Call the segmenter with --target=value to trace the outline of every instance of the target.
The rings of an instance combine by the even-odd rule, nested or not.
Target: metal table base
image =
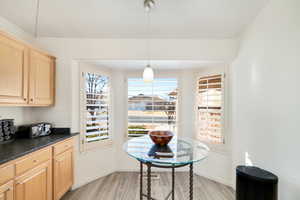
[[[152,167],[161,168],[167,168],[172,169],[172,185],[171,192],[167,195],[168,196],[164,199],[167,200],[171,197],[172,200],[175,200],[175,168],[178,168],[183,167],[189,165],[189,200],[193,200],[193,163],[189,164],[177,165],[162,165],[154,164],[150,162],[144,162],[140,161],[140,200],[143,200],[143,196],[147,198],[147,200],[158,200],[156,199],[151,197],[151,169]],[[143,192],[143,165],[146,165],[147,167],[147,192],[145,195]]]

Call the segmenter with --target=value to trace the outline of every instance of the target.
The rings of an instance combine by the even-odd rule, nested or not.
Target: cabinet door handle
[[[24,101],[27,101],[27,98],[24,98]]]
[[[30,101],[33,102],[33,98],[31,98]]]

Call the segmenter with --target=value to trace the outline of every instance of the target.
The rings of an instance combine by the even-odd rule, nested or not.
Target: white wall
[[[183,137],[195,137],[195,96],[197,79],[197,75],[218,72],[224,72],[227,68],[223,66],[212,66],[208,68],[204,68],[184,70],[155,70],[155,77],[160,77],[177,78],[180,93],[179,98],[178,113],[179,111],[178,126],[178,134]],[[139,171],[139,163],[134,159],[128,156],[123,150],[122,146],[126,139],[125,139],[127,123],[127,102],[127,86],[124,80],[128,77],[141,77],[143,71],[139,70],[137,71],[115,71],[113,77],[115,80],[115,94],[118,94],[118,98],[114,105],[117,111],[115,121],[114,119],[115,127],[115,133],[116,135],[115,140],[117,144],[115,147],[117,151],[116,158],[116,170],[121,171]],[[195,173],[197,174],[231,186],[231,150],[229,145],[221,150],[212,147],[210,154],[207,159],[195,165]],[[183,171],[188,170],[188,167],[179,169],[177,169]],[[226,134],[229,134],[229,130],[226,130]],[[153,169],[159,171],[159,169]]]
[[[115,159],[116,151],[116,142],[108,146],[93,149],[84,152],[80,152],[79,139],[80,138],[78,135],[75,156],[75,183],[73,188],[77,188],[100,177],[105,176],[116,171]],[[70,88],[64,88],[71,92],[71,98],[66,97],[66,99],[69,104],[67,108],[70,109],[68,117],[69,117],[69,127],[72,127],[72,131],[79,132],[80,128],[80,110],[79,112],[80,104],[80,71],[90,69],[94,70],[95,66],[90,65],[83,63],[73,62],[72,67],[72,73],[68,80],[72,83]],[[45,115],[47,118],[53,116],[50,114]],[[114,78],[112,84],[116,84]],[[67,105],[62,103],[61,103],[62,107]],[[111,127],[113,132],[114,134],[114,127]],[[63,92],[67,91],[62,89],[62,93]],[[113,134],[113,141],[115,137]],[[113,99],[112,103],[115,104]],[[113,107],[113,113],[115,110]],[[37,111],[41,113],[41,110]],[[115,121],[114,117],[112,120]],[[48,110],[50,112],[54,112],[49,110]],[[64,124],[59,124],[62,126]],[[57,111],[60,113],[61,111]]]
[[[248,152],[254,164],[274,172],[280,176],[280,199],[287,200],[300,199],[300,177],[298,171],[300,164],[298,157],[300,136],[298,130],[299,119],[298,114],[300,110],[299,80],[300,25],[299,0],[272,0],[260,14],[241,39],[241,44],[239,54],[232,67],[232,84],[233,92],[232,97],[233,147],[232,151],[233,161],[233,167],[239,164],[244,164],[244,153]],[[17,125],[26,121],[43,120],[52,122],[57,126],[71,126],[73,131],[78,131],[78,116],[74,115],[74,110],[78,108],[77,103],[72,99],[77,98],[77,80],[76,76],[77,70],[75,59],[87,59],[138,60],[147,58],[146,53],[146,41],[131,39],[122,40],[98,39],[74,39],[40,38],[37,43],[58,57],[57,64],[57,101],[55,107],[42,109],[38,108],[33,109],[33,116],[31,116],[31,109],[0,107],[0,117],[5,118],[16,118]],[[151,53],[152,59],[165,60],[193,60],[230,62],[236,57],[237,45],[236,40],[165,40],[154,39],[152,43]],[[76,186],[81,185],[103,174],[109,173],[104,170],[109,167],[94,161],[101,155],[106,158],[106,150],[102,150],[100,154],[96,151],[76,156],[77,163]],[[231,176],[224,173],[228,167],[228,154],[215,154],[209,157],[211,164],[204,163],[199,171],[207,175],[212,171],[214,176],[222,177],[225,181]],[[25,41],[35,43],[34,38],[6,20],[0,17],[0,29],[10,33]],[[120,121],[121,125],[115,128],[116,134],[125,129],[121,116],[116,116],[116,122]],[[183,129],[192,131],[191,124],[188,120],[183,121]],[[121,86],[123,82],[115,82],[116,91],[122,94]],[[121,99],[117,99],[117,108],[122,109]],[[182,106],[188,106],[192,101],[184,100]],[[124,77],[121,72],[115,72],[115,76],[120,78]],[[190,79],[184,79],[183,85],[189,85]],[[118,140],[116,144],[121,145],[122,141]],[[111,165],[117,166],[119,159],[115,163]],[[187,77],[190,72],[183,72]]]
[[[70,61],[70,59],[85,59],[108,60],[144,60],[148,58],[147,40],[143,39],[93,39],[59,38],[39,38],[37,43],[59,58],[65,58]],[[151,59],[156,60],[189,60],[212,61],[230,62],[235,58],[237,51],[237,40],[233,39],[198,39],[200,40],[192,39],[152,39],[150,51]]]
[[[17,124],[21,124],[26,122],[48,121],[59,127],[65,126],[72,127],[73,132],[79,131],[79,117],[78,113],[79,105],[79,84],[78,80],[79,71],[78,60],[143,60],[147,59],[147,44],[146,40],[140,39],[75,39],[53,38],[38,38],[37,40],[17,27],[3,19],[0,19],[0,28],[29,43],[37,44],[57,57],[56,84],[56,102],[54,107],[46,108],[0,108],[0,116],[5,117],[16,118]],[[119,115],[119,111],[127,113],[123,104],[126,99],[124,95],[124,99],[117,98],[114,105],[116,109],[114,133],[116,138],[115,143],[117,152],[114,152],[113,147],[91,151],[84,153],[79,153],[79,141],[77,136],[77,143],[75,173],[75,188],[80,186],[90,181],[119,169],[127,170],[137,163],[132,160],[127,163],[128,156],[124,154],[121,148],[124,141],[124,132],[126,125],[124,122],[125,115]],[[203,39],[199,40],[179,39],[153,39],[151,42],[151,58],[155,60],[193,60],[208,61],[230,63],[236,55],[237,45],[237,41],[233,39]],[[202,174],[212,178],[225,177],[223,182],[228,182],[227,178],[229,157],[217,154],[213,154],[210,160],[205,161],[202,168],[196,169],[197,173],[204,172]],[[193,99],[184,98],[183,102],[183,106],[182,119],[182,131],[192,136],[193,126],[191,114]],[[114,77],[113,85],[117,94],[125,94],[124,84],[120,80],[124,79],[124,73],[121,71],[113,71]],[[187,97],[191,96],[191,90],[189,88],[194,79],[190,79],[193,74],[191,71],[183,71],[182,76],[183,92]],[[216,162],[227,167],[210,170],[212,163],[214,166]]]
[[[26,118],[25,113],[23,108],[19,107],[0,107],[0,119],[15,119],[15,125],[19,125],[27,122],[24,121],[28,121],[24,118]]]
[[[231,105],[230,98],[231,94],[230,79],[231,74],[230,74],[228,65],[222,66],[211,67],[202,68],[196,71],[190,73],[194,73],[194,80],[186,77],[184,82],[186,86],[184,91],[185,91],[187,96],[192,96],[194,101],[195,89],[191,89],[188,85],[194,85],[198,77],[207,75],[225,73],[224,86],[224,134],[225,144],[219,144],[215,145],[211,144],[207,144],[211,150],[207,159],[203,161],[195,167],[195,172],[200,175],[216,181],[227,185],[232,186],[232,167],[231,144],[231,131]],[[194,117],[191,117],[191,113],[196,113],[188,105],[186,112],[183,116],[186,122],[185,124],[191,128],[185,130],[188,130],[192,128],[195,128],[194,123]],[[189,97],[184,100],[190,104],[194,105],[194,103]],[[196,129],[192,131],[195,133]]]
[[[125,153],[122,147],[126,140],[127,114],[127,86],[125,81],[127,77],[140,77],[143,71],[112,70],[112,77],[113,95],[119,97],[114,99],[113,137],[114,141],[113,146],[104,149],[100,149],[90,152],[81,153],[77,150],[76,159],[76,182],[74,188],[78,187],[94,179],[108,174],[114,171],[138,171],[139,163]],[[194,112],[195,90],[197,74],[206,73],[211,70],[204,69],[196,70],[191,69],[187,70],[155,71],[157,77],[177,77],[179,82],[179,86],[181,94],[179,109],[179,135],[186,137],[193,137],[195,133],[194,124]],[[195,166],[195,173],[220,182],[229,185],[231,184],[231,176],[230,172],[231,168],[231,157],[229,149],[226,151],[219,152],[212,149],[208,159],[200,163]],[[73,65],[73,84],[74,92],[72,96],[73,101],[72,118],[72,127],[78,130],[79,126],[79,114],[78,110],[79,106],[79,92],[78,81],[79,73],[78,66],[75,62]],[[81,63],[80,67],[91,67],[93,66]],[[222,71],[225,69],[222,67],[217,67]]]
[[[27,43],[34,44],[35,44],[35,38],[30,34],[26,32],[14,24],[5,19],[0,16],[0,30],[6,33],[8,33],[13,36]]]
[[[71,114],[76,108],[76,104],[73,104],[74,98],[71,94],[77,91],[73,87],[77,80],[73,80],[76,75],[76,60],[144,60],[148,58],[146,40],[140,39],[76,39],[54,38],[38,38],[38,44],[43,48],[57,57],[56,94],[56,102],[55,107],[42,109],[39,108],[35,109],[39,120],[45,119],[57,125],[72,126],[73,131],[78,131],[78,126],[74,121],[74,115]],[[233,39],[204,40],[172,39],[156,39],[151,41],[151,48],[150,53],[153,60],[193,60],[226,62],[228,63],[232,61],[236,55],[237,51],[237,41]]]
[[[300,136],[299,132],[300,94],[299,90],[300,82],[299,76],[300,72],[300,0],[271,0],[248,29],[242,37],[240,49],[238,57],[233,64],[233,116],[233,159],[234,167],[239,164],[244,164],[245,152],[248,152],[253,163],[258,166],[264,168],[273,172],[279,176],[279,191],[281,200],[296,200],[300,199],[300,177],[299,170],[300,166],[299,151],[299,146]]]
[[[57,98],[54,108],[34,109],[33,114],[36,120],[45,120],[53,123],[57,126],[71,126],[74,132],[79,131],[79,123],[78,108],[79,110],[78,95],[78,60],[143,60],[147,59],[147,49],[146,41],[141,39],[76,39],[51,38],[38,38],[39,45],[57,57],[57,73],[56,88]],[[151,51],[152,59],[159,60],[197,60],[208,61],[231,62],[236,54],[237,41],[232,39],[220,40],[158,40],[151,40],[152,46]],[[124,153],[121,148],[124,141],[124,132],[126,125],[124,122],[125,117],[117,113],[115,119],[114,135],[116,139],[114,144],[117,150],[116,154],[112,155],[110,150],[100,150],[76,155],[76,163],[77,167],[75,176],[76,176],[75,188],[101,176],[105,175],[112,170],[123,170],[138,169],[132,166],[137,164]],[[114,71],[115,81],[112,82],[116,89],[116,93],[122,95],[126,89],[123,84],[124,76],[122,71]],[[218,175],[214,176],[214,171],[211,171],[211,178],[222,174],[222,177],[227,177],[230,161],[230,157],[224,157],[220,162],[227,166],[222,169],[217,169]],[[116,110],[121,111],[124,107],[124,100],[117,98],[115,104]],[[115,158],[115,163],[103,161],[103,158],[108,159]],[[206,169],[201,171],[208,172],[211,164],[207,164]],[[218,162],[215,157],[212,162]],[[231,181],[224,179],[226,183]],[[89,170],[87,174],[83,171]],[[203,173],[204,176],[209,173]],[[185,80],[189,80],[188,76]],[[191,127],[187,124],[186,127]],[[189,123],[191,121],[185,120]]]

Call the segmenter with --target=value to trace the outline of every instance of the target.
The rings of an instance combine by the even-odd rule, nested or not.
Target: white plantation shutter
[[[177,117],[177,111],[178,83],[176,78],[157,78],[151,83],[146,83],[140,78],[129,78],[128,81],[128,137],[134,137],[141,136],[147,134],[151,130],[170,130],[176,133],[177,129],[176,125]]]
[[[82,140],[82,144],[89,146],[94,146],[98,143],[110,139],[110,79],[107,75],[103,75],[99,73],[91,72],[82,72],[81,89],[81,122]]]
[[[197,135],[198,139],[206,141],[212,143],[224,143],[223,128],[224,92],[224,87],[223,74],[217,74],[219,75],[204,76],[199,78],[197,84],[197,104],[198,108],[197,115],[197,130],[198,134]]]

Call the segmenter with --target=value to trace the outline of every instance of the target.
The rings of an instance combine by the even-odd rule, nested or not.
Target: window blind
[[[198,92],[197,96],[198,110],[198,139],[207,141],[213,143],[224,143],[224,138],[222,129],[223,129],[222,125],[223,115],[223,90],[224,86],[223,79],[223,75],[218,75],[206,76],[198,78]]]
[[[170,130],[176,133],[177,105],[178,89],[177,78],[160,78],[154,79],[153,83],[146,83],[140,78],[129,78],[128,81],[128,137],[134,137],[141,136],[146,134],[152,130]]]
[[[93,142],[109,139],[109,105],[110,103],[109,98],[110,94],[109,85],[109,77],[94,73],[84,72],[82,74],[84,82],[83,95],[83,106],[82,110],[84,130],[85,143],[95,143]]]

